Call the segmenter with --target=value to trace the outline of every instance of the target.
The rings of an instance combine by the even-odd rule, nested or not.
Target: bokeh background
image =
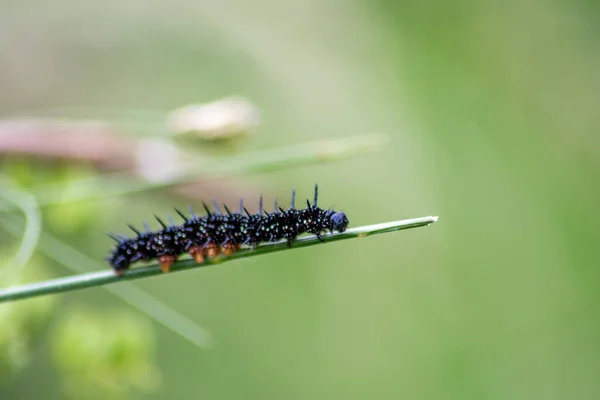
[[[262,192],[285,201],[292,186],[308,197],[316,180],[322,189],[322,204],[344,209],[354,226],[436,214],[441,219],[431,227],[289,251],[227,263],[220,266],[142,280],[134,284],[213,333],[215,348],[203,351],[101,288],[69,293],[39,304],[48,316],[34,328],[29,323],[15,324],[28,302],[3,321],[1,399],[121,398],[380,399],[596,399],[600,397],[600,305],[597,208],[598,202],[600,71],[598,3],[591,1],[349,1],[139,1],[0,1],[0,113],[5,117],[36,110],[70,106],[99,110],[168,110],[233,94],[245,95],[260,108],[261,125],[243,145],[249,151],[372,132],[386,132],[390,141],[378,152],[329,163],[205,182],[205,199],[217,194],[227,199]],[[44,228],[87,255],[101,261],[112,244],[103,232],[123,230],[124,222],[138,223],[154,212],[164,216],[175,202],[168,192],[152,192],[44,209]],[[3,157],[2,171],[29,185],[72,176],[95,176],[91,167],[63,165],[42,168],[31,159]],[[51,277],[73,273],[38,253],[24,269]],[[109,353],[125,368],[109,371],[97,360]],[[3,234],[5,256],[17,242]],[[11,325],[20,329],[8,336]]]

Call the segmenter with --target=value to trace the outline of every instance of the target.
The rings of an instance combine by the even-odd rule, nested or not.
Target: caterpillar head
[[[344,232],[347,228],[349,221],[345,214],[342,212],[332,212],[330,216],[329,215],[330,223],[330,229],[333,230],[340,232]]]

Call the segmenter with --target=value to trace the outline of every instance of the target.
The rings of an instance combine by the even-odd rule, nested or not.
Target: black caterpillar
[[[199,263],[203,263],[205,257],[215,257],[221,252],[229,256],[244,245],[254,247],[263,242],[272,242],[285,239],[290,247],[298,235],[305,233],[315,234],[323,243],[322,231],[345,232],[349,222],[345,213],[321,209],[317,207],[318,186],[315,185],[313,205],[306,199],[307,208],[300,210],[295,208],[295,191],[292,190],[291,207],[285,210],[278,206],[276,200],[273,214],[263,210],[262,195],[259,202],[259,212],[251,215],[244,206],[241,199],[238,213],[233,213],[224,205],[226,214],[221,213],[216,200],[214,213],[203,203],[207,215],[198,218],[190,208],[190,217],[175,209],[177,213],[185,222],[177,227],[171,219],[171,225],[167,226],[159,217],[155,217],[162,227],[161,231],[151,232],[145,223],[146,231],[141,233],[135,227],[127,225],[138,235],[132,239],[112,234],[108,235],[118,242],[108,260],[115,272],[121,276],[134,262],[158,259],[163,272],[167,272],[180,255],[188,253]]]

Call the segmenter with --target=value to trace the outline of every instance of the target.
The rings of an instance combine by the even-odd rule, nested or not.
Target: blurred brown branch
[[[134,168],[135,162],[132,156],[131,149],[135,145],[135,141],[115,131],[109,124],[98,121],[76,122],[64,122],[48,120],[24,119],[0,121],[0,156],[11,155],[31,157],[35,159],[60,160],[90,163],[101,169],[116,171],[121,170],[128,170]]]
[[[148,140],[136,138],[119,131],[109,123],[101,121],[61,121],[45,119],[19,119],[0,120],[0,158],[8,156],[26,157],[36,161],[83,163],[94,167],[103,172],[129,172],[139,175],[140,163],[137,150]],[[186,198],[196,198],[202,193],[206,193],[207,189],[204,183],[195,182],[171,188],[174,194]],[[231,192],[232,189],[211,187],[213,193]],[[204,182],[212,186],[223,186],[215,182]],[[230,193],[226,197],[237,198],[236,194]]]

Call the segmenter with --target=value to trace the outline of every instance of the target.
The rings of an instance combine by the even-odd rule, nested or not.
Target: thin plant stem
[[[0,303],[15,300],[50,294],[54,294],[126,281],[163,274],[159,265],[152,265],[144,267],[131,268],[122,276],[118,276],[110,269],[101,271],[29,284],[0,290]],[[328,234],[324,236],[326,242],[331,242],[385,233],[412,228],[427,226],[437,221],[438,217],[429,216],[380,224],[358,227],[349,229],[343,233]],[[285,240],[280,242],[268,243],[259,246],[255,249],[242,249],[228,257],[219,257],[205,260],[204,264],[197,264],[193,259],[183,260],[173,264],[170,273],[178,272],[207,266],[238,259],[272,253],[288,249]],[[311,246],[321,243],[314,235],[299,238],[292,244],[292,249]]]

